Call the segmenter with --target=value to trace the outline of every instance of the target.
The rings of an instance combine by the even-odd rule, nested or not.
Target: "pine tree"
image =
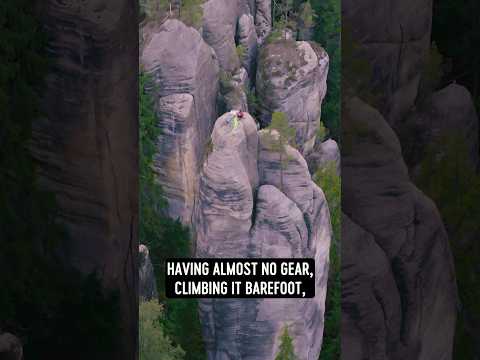
[[[285,326],[282,333],[280,340],[281,341],[279,351],[275,358],[275,360],[296,360],[297,358],[294,352],[294,348],[293,339],[290,337],[287,326]]]

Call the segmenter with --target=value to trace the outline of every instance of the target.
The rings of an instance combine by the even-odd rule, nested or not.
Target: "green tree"
[[[158,138],[161,134],[157,124],[157,119],[154,109],[154,101],[150,94],[154,87],[151,77],[141,72],[139,81],[140,139],[140,209],[139,228],[140,242],[148,246],[157,280],[157,287],[160,299],[165,306],[165,311],[162,321],[164,331],[175,345],[179,345],[186,354],[186,358],[193,360],[202,360],[206,358],[201,332],[201,328],[198,316],[198,303],[194,300],[186,299],[170,300],[165,297],[164,277],[165,271],[165,259],[170,258],[191,257],[191,246],[189,229],[181,224],[179,220],[171,219],[165,215],[167,203],[163,195],[161,187],[155,180],[155,175],[153,169],[153,161]]]
[[[166,335],[160,320],[163,315],[162,306],[155,300],[145,302],[141,302],[139,308],[139,360],[180,360],[184,358],[185,352],[178,346],[174,346],[171,341]]]
[[[314,40],[323,46],[327,52],[330,60],[329,69],[329,73],[327,81],[328,90],[324,101],[322,105],[322,117],[333,138],[340,143],[341,141],[340,135],[341,129],[340,122],[341,90],[341,14],[341,4],[340,0],[310,0],[313,11],[317,14],[314,18],[315,22]]]
[[[198,28],[201,26],[203,17],[203,9],[201,5],[203,4],[204,0],[182,0],[181,5],[179,9],[179,16],[182,21],[186,24],[193,27]]]
[[[341,178],[337,173],[336,164],[330,161],[325,167],[318,170],[314,176],[314,181],[324,192],[329,207],[333,232],[333,236],[330,248],[330,260],[329,275],[327,292],[325,318],[325,322],[322,348],[319,360],[336,360],[340,359],[340,331],[341,309],[341,270],[340,255],[341,219]]]
[[[480,295],[480,282],[476,269],[480,255],[480,247],[477,241],[468,238],[473,234],[478,234],[480,230],[480,225],[478,221],[480,217],[480,177],[476,172],[469,159],[468,149],[464,140],[453,131],[443,136],[430,145],[420,166],[420,173],[415,183],[435,202],[439,210],[449,235],[450,245],[453,254],[460,301],[462,306],[458,317],[454,350],[454,359],[471,359],[475,357],[475,329],[480,325],[480,306],[478,302]]]
[[[287,145],[294,145],[295,141],[296,132],[295,128],[289,126],[288,120],[286,114],[282,112],[274,112],[272,115],[272,120],[270,124],[266,129],[265,140],[269,150],[278,152],[280,157],[280,170],[281,190],[283,190],[283,171],[288,164],[289,159],[287,152]]]
[[[275,358],[275,360],[296,360],[297,358],[295,354],[294,349],[293,339],[290,337],[287,326],[285,326],[281,335],[280,340],[280,346],[279,351]]]

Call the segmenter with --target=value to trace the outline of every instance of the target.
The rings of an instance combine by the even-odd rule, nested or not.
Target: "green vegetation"
[[[182,0],[181,5],[179,11],[180,15],[180,19],[186,24],[193,27],[198,28],[201,26],[203,17],[203,9],[201,5],[203,4],[203,0]]]
[[[0,134],[0,183],[0,233],[2,237],[0,244],[0,329],[18,335],[24,344],[24,357],[28,359],[65,359],[110,358],[118,345],[119,325],[118,293],[105,291],[97,275],[84,276],[74,269],[64,266],[62,260],[55,255],[68,237],[66,232],[57,222],[57,209],[54,195],[40,190],[37,183],[37,171],[27,144],[31,138],[33,122],[41,116],[39,100],[48,63],[44,52],[47,42],[34,15],[30,0],[3,0],[0,5],[2,29],[0,36],[0,102],[2,125]]]
[[[242,45],[241,44],[236,46],[236,52],[239,59],[241,60],[245,57],[246,53],[246,48]]]
[[[318,122],[319,123],[317,133],[316,135],[319,142],[322,142],[326,140],[329,134],[329,133],[328,129],[324,126],[323,122],[319,119]]]
[[[443,57],[440,53],[436,44],[437,43],[432,43],[430,51],[425,62],[420,83],[417,98],[417,102],[421,103],[436,90],[439,88],[444,75],[443,62],[444,62]]]
[[[341,300],[341,274],[340,251],[341,227],[341,179],[337,172],[335,163],[331,162],[324,168],[318,170],[314,176],[315,183],[324,191],[329,207],[331,218],[333,237],[330,249],[330,264],[325,317],[324,335],[322,348],[319,360],[336,360],[340,359],[340,340]]]
[[[314,16],[315,24],[314,40],[323,46],[327,52],[330,60],[329,71],[327,82],[328,89],[325,100],[322,105],[322,117],[332,137],[339,143],[341,142],[340,136],[341,130],[340,114],[341,98],[341,4],[340,0],[310,0],[314,13],[318,15]]]
[[[453,131],[441,138],[429,148],[421,166],[421,171],[416,183],[436,204],[441,214],[449,235],[450,245],[454,258],[456,275],[460,300],[462,305],[457,324],[454,352],[456,359],[474,359],[475,336],[467,330],[471,325],[480,323],[480,306],[478,302],[480,295],[480,280],[475,270],[480,256],[480,246],[474,238],[469,240],[469,236],[480,233],[480,225],[478,221],[480,217],[480,177],[471,166],[468,159],[468,150],[464,141]]]
[[[165,331],[161,322],[160,321],[163,315],[163,308],[157,301],[153,300],[148,302],[141,302],[139,309],[139,360],[180,360],[184,358],[185,352],[180,348],[182,347],[172,345],[171,340],[165,335]]]
[[[288,164],[289,159],[287,152],[287,145],[295,145],[295,137],[296,133],[295,128],[289,126],[287,116],[282,112],[274,112],[272,115],[272,120],[270,124],[267,128],[267,132],[265,134],[265,140],[269,150],[278,152],[280,157],[280,170],[281,190],[283,190],[283,171]],[[276,134],[272,132],[276,130]]]
[[[305,27],[310,27],[314,26],[314,17],[316,17],[311,4],[310,1],[307,1],[301,5],[300,10],[299,16],[302,22]]]
[[[275,360],[296,360],[297,358],[295,354],[294,349],[293,339],[290,337],[287,326],[285,326],[282,333],[280,340],[281,342],[279,351],[275,358]]]
[[[139,0],[140,10],[140,17],[145,17],[148,21],[153,20],[158,20],[165,16],[170,9],[171,1],[167,0]]]
[[[160,301],[165,305],[165,311],[161,320],[161,324],[165,333],[173,342],[175,346],[179,345],[185,352],[185,357],[190,360],[202,360],[206,357],[202,339],[196,301],[187,299],[183,300],[170,300],[165,298],[164,278],[165,270],[164,265],[167,258],[189,257],[191,253],[191,246],[189,229],[182,225],[179,220],[170,219],[165,214],[166,201],[163,196],[161,187],[156,183],[154,173],[152,168],[156,141],[161,134],[156,124],[156,116],[154,112],[153,100],[146,89],[154,87],[148,75],[141,73],[140,78],[139,98],[140,102],[140,217],[139,222],[140,242],[148,246],[157,279],[157,285]]]
[[[201,6],[205,0],[183,0],[179,1],[179,6],[170,0],[140,0],[139,4],[140,6],[140,18],[144,18],[148,21],[162,20],[168,17],[177,17],[187,25],[197,28],[201,27],[203,16],[203,9]]]

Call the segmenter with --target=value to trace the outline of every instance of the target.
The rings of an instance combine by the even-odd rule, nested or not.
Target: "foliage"
[[[325,100],[322,105],[322,117],[333,138],[340,144],[340,131],[341,133],[340,120],[341,88],[341,61],[342,57],[341,52],[341,4],[340,0],[310,0],[313,11],[318,15],[314,17],[315,25],[314,40],[323,46],[327,52],[330,60],[327,84],[328,89]]]
[[[229,72],[226,71],[222,69],[220,69],[219,77],[220,87],[220,93],[222,94],[226,94],[234,89],[233,79],[233,75]]]
[[[242,60],[246,54],[246,47],[240,44],[236,46],[236,52],[239,59]]]
[[[254,89],[246,89],[246,93],[249,112],[252,116],[252,117],[257,118],[260,114],[260,102],[256,94]]]
[[[280,340],[281,341],[279,351],[275,358],[275,360],[296,360],[297,358],[294,352],[294,346],[293,341],[288,332],[288,328],[289,327],[285,326],[282,333]]]
[[[145,302],[141,302],[139,308],[139,360],[179,360],[184,358],[185,352],[180,348],[182,347],[172,345],[171,341],[166,335],[160,320],[163,315],[162,306],[155,300]]]
[[[201,26],[203,18],[203,10],[202,6],[203,0],[182,0],[180,10],[180,19],[186,24],[193,27],[198,28]]]
[[[329,131],[324,125],[322,121],[319,118],[318,123],[319,123],[316,136],[317,136],[317,141],[319,142],[323,142],[328,137]]]
[[[172,1],[166,0],[139,0],[140,10],[140,17],[144,17],[148,20],[157,20],[161,18],[168,11]]]
[[[305,27],[310,27],[314,26],[314,17],[315,15],[311,4],[310,1],[307,1],[301,5],[299,16],[302,22]]]
[[[156,125],[157,119],[154,110],[154,102],[149,92],[154,86],[148,75],[141,73],[140,78],[139,100],[140,116],[140,226],[140,242],[148,246],[156,277],[160,300],[166,304],[165,312],[161,322],[165,333],[176,345],[180,345],[188,359],[201,360],[205,359],[205,351],[203,345],[196,301],[188,300],[166,300],[165,295],[164,278],[165,270],[164,266],[166,258],[190,257],[191,249],[189,229],[182,225],[180,221],[168,218],[165,214],[166,203],[160,186],[156,183],[153,168],[153,162],[157,140],[161,133]]]
[[[455,264],[456,275],[460,299],[462,305],[457,328],[455,347],[455,358],[462,359],[469,359],[474,358],[474,334],[469,333],[469,322],[480,323],[480,306],[478,302],[480,295],[480,282],[478,276],[475,272],[480,256],[480,247],[475,240],[468,240],[468,235],[480,233],[480,225],[477,221],[480,217],[480,177],[470,163],[468,159],[468,149],[463,139],[452,131],[430,146],[422,163],[419,177],[416,183],[437,205],[447,228]]]
[[[324,191],[329,207],[332,225],[333,237],[330,248],[330,262],[327,298],[326,305],[324,333],[322,349],[319,360],[336,360],[340,359],[340,335],[341,305],[341,281],[340,277],[341,273],[340,255],[341,219],[341,179],[337,172],[336,165],[333,161],[323,168],[318,170],[314,176],[315,183]]]
[[[287,152],[287,145],[294,145],[296,132],[295,128],[289,126],[287,116],[282,112],[274,112],[272,115],[272,120],[270,124],[267,128],[267,132],[264,135],[265,143],[270,150],[279,153],[280,159],[280,168],[281,190],[283,190],[283,171],[288,164],[289,159]]]
[[[419,86],[417,102],[422,102],[426,98],[433,93],[433,91],[437,90],[441,83],[441,81],[444,75],[443,64],[443,56],[441,55],[435,42],[432,43],[432,44],[423,68],[421,79]]]
[[[273,0],[272,3],[273,22],[277,24],[282,24],[282,28],[287,27],[290,23],[289,18],[295,13],[294,8],[294,0]]]

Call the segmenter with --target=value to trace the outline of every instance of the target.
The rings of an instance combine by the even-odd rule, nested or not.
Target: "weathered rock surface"
[[[479,148],[478,131],[479,127],[477,114],[470,92],[464,87],[456,84],[452,84],[434,93],[427,99],[424,102],[418,110],[412,113],[402,122],[397,126],[404,149],[404,154],[409,167],[414,167],[422,160],[428,146],[434,143],[439,144],[444,143],[442,137],[456,137],[460,140],[465,143],[468,153],[468,160],[470,165],[473,169],[477,168],[479,157]]]
[[[141,244],[139,246],[139,296],[141,300],[145,301],[149,301],[158,297],[155,274],[154,269],[149,253],[149,249],[145,245]]]
[[[246,92],[250,85],[250,83],[247,71],[242,67],[236,71],[231,77],[224,78],[221,82],[221,87],[219,95],[219,110],[222,112],[228,112],[233,109],[248,112],[248,104]]]
[[[307,159],[309,167],[310,173],[313,174],[315,173],[317,169],[321,169],[326,168],[329,164],[333,163],[336,169],[337,176],[341,174],[341,166],[340,168],[341,161],[340,150],[338,145],[336,141],[332,139],[329,139],[325,141],[315,145],[314,151],[309,155]]]
[[[405,116],[414,104],[417,94],[423,66],[431,44],[432,0],[416,0],[394,1],[370,0],[364,1],[346,0],[342,5],[342,21],[344,30],[348,32],[357,44],[362,57],[368,61],[373,77],[370,88],[375,90],[380,96],[379,103],[379,110],[385,117],[389,124],[393,125]]]
[[[272,15],[271,0],[255,0],[256,13],[255,14],[255,23],[258,40],[259,45],[263,44],[266,38],[270,33],[272,29]]]
[[[256,69],[257,47],[257,36],[253,16],[250,14],[243,14],[238,21],[238,28],[237,33],[238,43],[243,49],[243,53],[240,58],[241,64],[247,71],[251,79],[254,79],[255,69]]]
[[[210,0],[203,4],[203,21],[202,34],[205,42],[213,48],[219,60],[220,67],[227,72],[232,72],[240,67],[240,60],[237,54],[236,47],[235,38],[237,31],[237,24],[243,8],[243,2],[239,0]]]
[[[328,71],[329,59],[327,54],[320,46],[311,44],[307,42],[300,42],[281,40],[264,46],[260,51],[256,81],[256,88],[261,110],[261,123],[266,126],[270,121],[271,114],[276,111],[284,112],[287,116],[289,122],[296,130],[296,141],[304,155],[308,154],[313,148],[321,114],[321,105],[327,90],[326,82]]]
[[[407,168],[402,158],[400,144],[394,133],[380,113],[354,97],[344,108],[344,131],[343,138],[346,150],[342,157],[342,209],[348,217],[343,225],[342,286],[342,322],[345,330],[342,334],[342,358],[347,360],[374,359],[451,359],[456,315],[456,290],[454,269],[447,235],[435,205],[410,182]],[[368,264],[358,260],[359,254],[368,252]],[[384,310],[382,316],[377,316],[375,308]]]
[[[290,147],[286,149],[291,159],[285,168],[281,168],[278,153],[274,153],[262,142],[265,130],[258,135],[254,119],[247,114],[236,129],[227,123],[228,113],[217,119],[212,136],[213,149],[203,166],[196,220],[197,257],[310,257],[316,259],[316,297],[312,299],[204,299],[200,301],[200,315],[209,359],[274,359],[278,351],[279,337],[284,326],[288,324],[290,334],[294,340],[295,351],[299,359],[317,360],[320,352],[323,330],[323,320],[328,272],[328,259],[331,231],[329,211],[323,192],[311,180],[306,163],[298,151]]]
[[[206,142],[212,128],[213,121],[216,117],[219,67],[215,53],[202,39],[197,31],[177,20],[167,20],[155,33],[150,35],[150,41],[145,45],[141,59],[145,71],[152,76],[154,86],[149,89],[155,101],[155,108],[158,119],[158,125],[162,132],[158,140],[154,166],[159,184],[163,187],[165,196],[169,202],[168,215],[174,219],[178,218],[188,224],[191,220],[194,199],[198,186],[198,169],[203,155]]]
[[[115,354],[107,354],[113,359],[134,359],[137,351],[137,326],[138,312],[137,289],[137,273],[138,157],[138,75],[138,24],[134,21],[137,10],[135,1],[125,0],[105,0],[70,3],[47,0],[42,3],[40,20],[49,36],[48,51],[51,60],[42,100],[44,118],[33,121],[32,142],[32,155],[38,162],[39,187],[55,194],[59,220],[64,225],[68,235],[61,245],[63,260],[87,275],[97,270],[105,288],[119,290],[121,334]]]
[[[8,333],[0,334],[0,359],[5,360],[23,360],[23,349],[21,341],[17,337],[12,334]]]

